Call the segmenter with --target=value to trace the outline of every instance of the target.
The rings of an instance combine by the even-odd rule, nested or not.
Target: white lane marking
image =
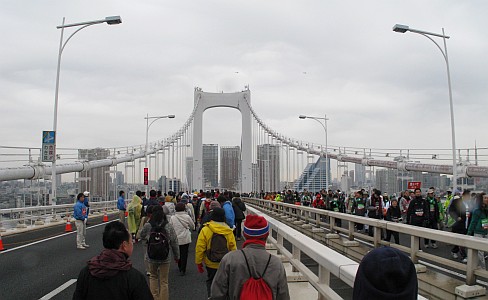
[[[70,286],[78,280],[76,279],[71,279],[57,288],[52,291],[39,299],[40,300],[46,300],[50,299],[58,294]]]
[[[14,251],[30,246],[44,242],[62,237],[68,235],[72,234],[76,234],[76,230],[74,231],[62,234],[52,237],[34,242],[20,246],[13,248],[4,250],[0,252],[0,255],[3,254]],[[118,220],[115,220],[111,221],[94,225],[87,227],[87,230],[96,227],[101,226],[114,221],[116,221]]]

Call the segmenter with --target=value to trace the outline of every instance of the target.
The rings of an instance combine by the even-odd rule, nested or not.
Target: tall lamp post
[[[145,153],[145,168],[148,168],[148,146],[149,148],[148,139],[148,134],[150,126],[155,122],[160,119],[166,118],[170,118],[171,119],[175,118],[175,115],[155,116],[149,117],[148,113],[145,118],[147,122],[146,129],[146,134]],[[146,186],[146,195],[148,192],[148,186]],[[151,123],[149,123],[149,119],[152,119]],[[148,170],[148,180],[149,178],[149,168]]]
[[[442,54],[446,63],[447,71],[448,88],[449,96],[450,111],[451,127],[452,151],[452,161],[453,183],[453,193],[457,192],[457,167],[456,154],[455,131],[454,116],[452,95],[451,80],[449,62],[447,48],[446,39],[449,39],[450,37],[445,35],[443,27],[442,30],[442,34],[433,33],[415,29],[410,28],[406,25],[397,24],[393,26],[393,31],[400,33],[410,32],[419,34],[427,38],[435,44]],[[434,39],[429,36],[441,37],[443,40],[444,51],[441,47]]]
[[[61,30],[61,34],[59,46],[57,65],[57,67],[55,93],[54,117],[53,126],[53,130],[56,135],[57,129],[57,117],[58,105],[59,85],[60,71],[61,57],[64,49],[69,40],[78,32],[83,29],[89,26],[97,24],[106,23],[109,25],[113,25],[120,24],[122,21],[120,16],[109,16],[104,19],[84,22],[69,24],[65,24],[65,18],[63,17],[62,25],[56,27]],[[56,177],[56,141],[54,144],[54,154],[52,164],[52,183],[53,205],[57,204],[56,203],[57,178]],[[64,28],[73,27],[78,27],[82,26],[75,31],[64,41],[63,37],[64,33]]]
[[[324,128],[325,138],[325,156],[326,162],[325,167],[326,165],[325,175],[326,179],[325,188],[326,192],[329,188],[329,171],[328,152],[328,148],[327,127],[327,120],[329,120],[325,114],[324,117],[317,117],[301,115],[298,117],[301,119],[312,119],[316,121]],[[321,120],[325,121],[323,122],[319,121]]]

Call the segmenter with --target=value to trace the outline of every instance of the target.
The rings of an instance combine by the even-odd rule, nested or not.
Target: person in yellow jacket
[[[236,241],[232,230],[225,222],[225,213],[224,209],[217,207],[211,213],[211,221],[204,224],[199,234],[196,245],[195,262],[197,265],[199,274],[204,272],[203,263],[205,264],[207,271],[207,278],[206,282],[208,298],[210,299],[211,295],[210,294],[211,286],[216,273],[219,267],[220,261],[219,259],[215,259],[214,255],[222,252],[215,248],[217,247],[211,248],[212,238],[214,234],[222,235],[225,239],[227,243],[227,252],[237,250]],[[213,240],[217,242],[217,239]]]
[[[132,200],[127,207],[128,215],[127,221],[128,225],[129,232],[131,233],[133,240],[134,243],[135,241],[135,237],[140,224],[142,205],[142,201],[140,197],[141,193],[140,191],[137,191]]]

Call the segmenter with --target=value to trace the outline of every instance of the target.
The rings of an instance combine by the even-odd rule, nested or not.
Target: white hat
[[[83,194],[85,195],[83,196],[89,196],[90,193],[87,191],[86,190]]]

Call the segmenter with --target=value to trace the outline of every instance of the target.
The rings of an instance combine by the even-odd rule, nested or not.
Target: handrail
[[[485,239],[432,229],[425,228],[381,220],[373,219],[349,214],[278,202],[253,198],[242,198],[246,203],[255,205],[266,212],[280,213],[289,216],[316,226],[321,226],[327,228],[332,232],[338,231],[348,236],[349,240],[358,239],[372,243],[374,247],[379,247],[385,245],[389,245],[405,252],[409,255],[414,263],[422,263],[419,258],[425,259],[443,267],[447,267],[452,268],[466,275],[466,284],[471,285],[476,284],[476,276],[486,279],[488,278],[488,272],[478,268],[478,250],[488,252],[488,241]],[[461,246],[466,248],[467,258],[467,264],[463,264],[420,251],[419,246],[421,238],[433,239],[448,244]],[[381,229],[386,229],[399,232],[410,236],[411,244],[410,248],[381,240]],[[356,223],[372,226],[375,228],[373,237],[354,231],[354,224]],[[349,229],[334,226],[336,218],[349,223]],[[322,221],[323,217],[331,220],[327,223]]]

